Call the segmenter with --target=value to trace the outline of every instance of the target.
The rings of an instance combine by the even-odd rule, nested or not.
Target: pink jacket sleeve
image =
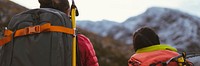
[[[96,58],[96,53],[95,52],[92,44],[89,39],[85,36],[81,34],[78,34],[78,45],[80,53],[81,65],[84,66],[99,66],[97,56]]]

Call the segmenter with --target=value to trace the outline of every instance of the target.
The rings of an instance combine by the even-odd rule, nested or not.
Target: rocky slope
[[[6,25],[8,23],[12,16],[22,11],[27,10],[27,8],[23,7],[22,7],[19,5],[15,3],[8,0],[0,0],[0,25],[2,30],[2,27]]]
[[[200,45],[199,47],[200,34],[200,30],[199,32],[200,26],[200,18],[177,10],[166,8],[153,7],[148,9],[147,10],[147,11],[140,15],[128,18],[125,22],[118,24],[116,24],[108,23],[110,28],[106,30],[104,32],[108,32],[106,35],[118,40],[119,40],[128,44],[131,44],[132,42],[132,38],[131,38],[134,31],[136,31],[136,29],[143,27],[150,27],[154,29],[158,34],[160,37],[162,43],[166,43],[171,45],[181,50],[195,51],[199,51]],[[87,24],[87,26],[83,26],[83,24],[78,24],[79,26],[83,28],[87,28],[87,30],[94,32],[101,35],[103,32],[103,31],[99,32],[96,32],[96,31],[104,29],[105,25],[100,23],[103,23],[103,21],[99,22],[93,22],[93,24]],[[99,27],[103,27],[95,30],[92,28],[97,28],[94,26],[90,26],[95,24],[99,24],[98,28]],[[82,22],[85,23],[87,22]],[[196,48],[198,49],[193,49]],[[91,28],[88,28],[89,27]]]
[[[192,51],[199,51],[200,45],[199,47],[200,34],[200,30],[199,32],[200,26],[200,18],[183,12],[171,9],[166,8],[162,8],[154,7],[153,8],[149,8],[146,12],[138,16],[134,17],[132,17],[128,19],[123,23],[121,24],[123,25],[122,28],[124,28],[128,30],[127,32],[120,36],[120,38],[126,36],[125,38],[131,38],[129,37],[132,33],[133,32],[137,29],[141,27],[145,27],[145,26],[153,28],[158,34],[160,37],[162,43],[166,43],[171,45],[179,49],[185,51],[183,50]],[[123,30],[116,33],[125,32]],[[115,33],[117,32],[113,32]],[[127,36],[128,34],[129,36]]]

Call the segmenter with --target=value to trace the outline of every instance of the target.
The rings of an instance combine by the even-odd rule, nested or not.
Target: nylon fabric
[[[148,47],[142,48],[137,50],[136,53],[150,52],[158,50],[169,50],[177,52],[177,49],[170,46],[166,44],[161,44],[159,45],[155,45]]]
[[[78,43],[79,45],[78,46],[80,51],[79,55],[80,53],[81,66],[99,66],[97,56],[96,58],[96,54],[92,44],[88,38],[81,34],[78,34]]]
[[[132,64],[138,64],[138,66],[150,66],[150,64],[154,63],[165,62],[169,60],[171,58],[180,55],[178,53],[173,51],[167,50],[156,50],[158,51],[147,52],[141,53],[137,53],[132,56],[129,60],[129,64],[127,65],[131,66],[135,66]],[[175,63],[171,63],[171,62],[167,65],[172,66],[177,66],[177,64]],[[157,65],[160,66],[162,65]]]

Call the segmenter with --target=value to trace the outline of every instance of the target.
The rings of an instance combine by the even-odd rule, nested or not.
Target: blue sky
[[[134,16],[136,16],[144,12],[147,8],[156,6],[157,7],[164,7],[176,9],[189,13],[193,15],[195,15],[200,16],[200,0],[75,0],[76,3],[80,13],[80,16],[76,18],[78,19],[76,20],[84,20],[99,21],[104,19],[118,22],[122,22],[126,20],[128,18]],[[40,7],[39,6],[38,0],[11,0],[24,6],[31,9],[36,8]],[[72,0],[68,0],[70,1]]]

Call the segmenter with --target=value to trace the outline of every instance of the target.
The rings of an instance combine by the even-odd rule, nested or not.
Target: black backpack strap
[[[9,58],[8,60],[7,58],[8,64],[5,65],[7,66],[11,66],[13,58],[14,45],[14,36],[16,32],[15,30],[14,33],[11,35],[12,39],[11,37],[11,43],[9,47],[10,48],[6,48],[10,50],[8,53],[11,55],[8,55],[8,59]]]

